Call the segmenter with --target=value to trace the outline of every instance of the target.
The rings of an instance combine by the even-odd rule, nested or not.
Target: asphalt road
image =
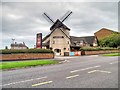
[[[119,62],[118,57],[106,57],[94,55],[90,56],[86,56],[74,57],[55,57],[58,59],[65,59],[65,62],[61,64],[44,66],[40,66],[28,68],[19,69],[15,70],[5,71],[2,72],[2,87],[5,88],[118,88],[118,64]]]

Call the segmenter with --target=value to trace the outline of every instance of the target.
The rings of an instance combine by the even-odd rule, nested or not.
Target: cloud
[[[29,47],[33,47],[35,45],[36,35],[37,33],[41,32],[43,33],[43,37],[49,33],[50,31],[51,24],[42,16],[43,12],[45,12],[55,21],[57,20],[55,19],[60,19],[68,10],[72,10],[73,12],[73,14],[67,19],[63,22],[63,23],[71,29],[70,35],[83,36],[89,36],[95,34],[93,33],[104,27],[107,28],[112,29],[117,31],[118,25],[118,6],[117,2],[25,2],[3,2],[2,7],[2,16],[0,19],[2,19],[2,32],[1,32],[3,37],[2,39],[3,43],[2,48],[11,44],[11,38],[15,38],[17,42],[22,42],[24,41]]]

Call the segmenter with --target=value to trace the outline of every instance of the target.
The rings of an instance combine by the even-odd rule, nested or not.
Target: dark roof
[[[18,44],[11,44],[11,47],[28,47],[24,44],[20,43]]]
[[[50,27],[50,31],[51,30],[58,28],[63,28],[69,30],[70,30],[67,26],[62,23],[58,18],[55,23]]]
[[[48,38],[51,34],[51,33],[47,35],[42,39],[42,42]]]
[[[90,36],[80,37],[70,36],[71,44],[71,46],[75,46],[75,43],[80,43],[80,41],[82,41],[87,44],[93,44],[94,40],[95,40],[95,36]]]
[[[49,40],[47,43],[42,43],[42,46],[49,46],[50,42]]]
[[[76,48],[76,43],[80,43],[80,41],[82,41],[86,44],[93,44],[94,40],[95,40],[95,36],[90,36],[80,37],[70,36],[71,46],[75,46]],[[43,46],[45,46],[49,45],[50,41],[46,42],[48,43],[42,43]]]

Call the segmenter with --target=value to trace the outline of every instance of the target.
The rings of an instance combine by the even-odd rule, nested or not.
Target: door
[[[61,55],[61,49],[56,49],[54,50],[55,54],[56,55],[58,56]]]

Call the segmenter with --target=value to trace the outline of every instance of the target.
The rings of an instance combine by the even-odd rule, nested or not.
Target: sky
[[[71,10],[73,12],[70,17],[67,18],[63,23],[72,30],[70,30],[70,35],[73,36],[92,36],[95,34],[94,33],[103,28],[107,28],[116,31],[118,31],[118,2],[3,2],[0,5],[2,9],[0,9],[0,12],[2,12],[2,15],[0,16],[0,20],[2,20],[2,30],[0,33],[0,35],[2,35],[1,41],[2,45],[0,47],[1,49],[6,47],[7,45],[10,49],[10,45],[12,42],[12,38],[14,38],[16,42],[20,43],[25,42],[26,44],[29,48],[33,48],[36,43],[36,34],[38,33],[42,33],[43,35],[43,37],[49,33],[50,33],[50,27],[53,25],[47,21],[42,15],[45,11],[55,22],[58,18],[59,19],[69,10]]]

